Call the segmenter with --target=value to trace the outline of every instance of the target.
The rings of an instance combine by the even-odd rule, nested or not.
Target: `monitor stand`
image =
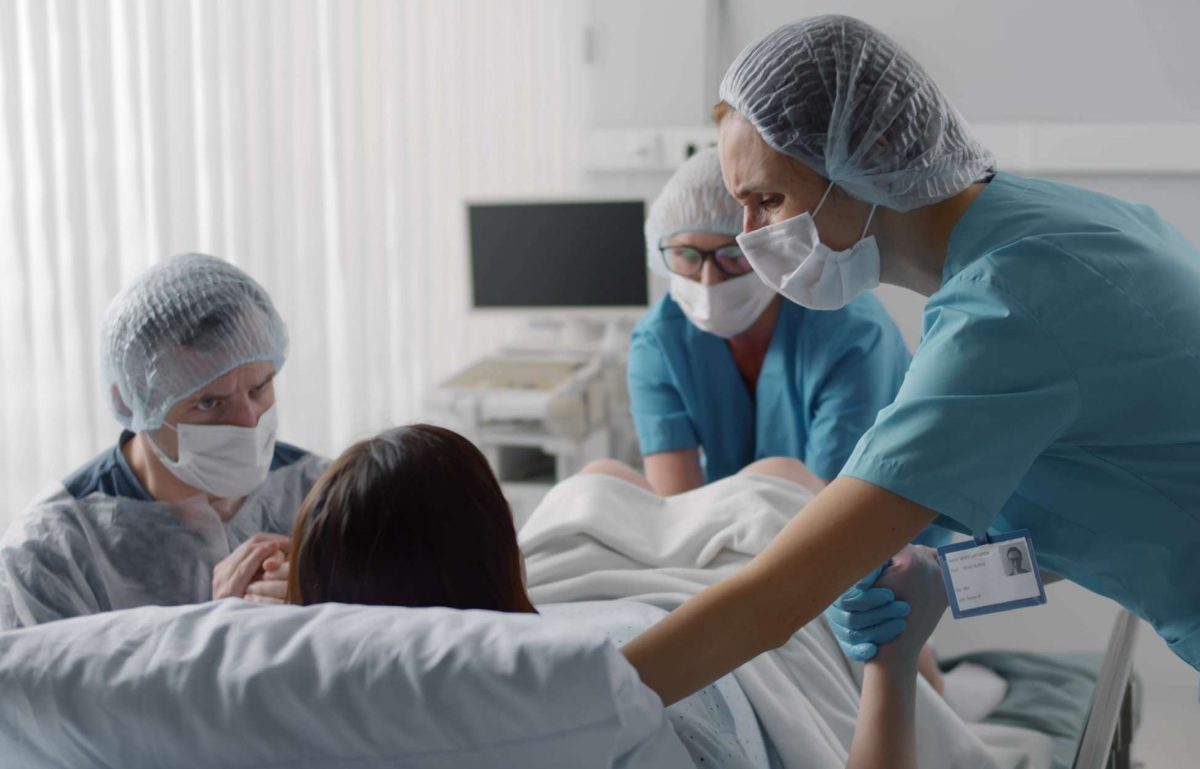
[[[604,329],[604,323],[583,317],[571,317],[563,321],[560,334],[564,346],[586,346],[597,345],[603,339]]]
[[[512,342],[507,347],[513,350],[528,350],[603,353],[622,357],[627,350],[634,320],[625,318],[579,315],[574,314],[560,317],[546,316],[535,318],[527,322]]]

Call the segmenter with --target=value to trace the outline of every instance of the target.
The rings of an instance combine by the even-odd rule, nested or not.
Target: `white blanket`
[[[671,610],[704,588],[737,571],[756,555],[809,500],[812,494],[797,485],[768,477],[732,477],[682,495],[664,499],[617,479],[590,474],[569,479],[552,489],[520,532],[520,543],[525,554],[530,594],[535,603],[615,599],[637,600]],[[822,619],[800,629],[787,644],[746,664],[735,673],[786,768],[843,769],[856,724],[862,667],[847,660]],[[989,751],[923,680],[919,682],[917,709],[919,765],[924,769],[1021,769],[1032,765],[1029,755]]]

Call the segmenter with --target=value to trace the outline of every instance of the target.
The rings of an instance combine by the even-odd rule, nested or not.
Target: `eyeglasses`
[[[710,259],[719,272],[728,277],[735,277],[747,274],[753,269],[738,245],[730,245],[713,250],[703,250],[688,246],[659,246],[664,264],[669,271],[678,275],[690,277],[701,273],[705,259]]]

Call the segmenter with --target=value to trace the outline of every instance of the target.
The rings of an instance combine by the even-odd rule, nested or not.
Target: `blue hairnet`
[[[115,418],[130,431],[157,429],[175,403],[235,368],[253,362],[273,361],[277,371],[285,362],[288,340],[286,329],[266,291],[243,271],[216,257],[200,254],[179,255],[153,267],[113,300],[106,313],[101,336],[102,374]]]
[[[845,16],[817,16],[781,27],[743,49],[727,72],[720,86],[720,97],[749,121],[769,146],[804,163],[859,200],[903,212],[954,196],[985,175],[996,163],[991,153],[971,136],[966,123],[919,64],[895,42],[864,22]]]
[[[743,208],[728,192],[724,185],[717,149],[709,148],[696,153],[680,167],[666,184],[651,206],[645,226],[648,264],[654,272],[669,276],[659,250],[663,240],[684,232],[699,232],[736,235],[742,232]]]

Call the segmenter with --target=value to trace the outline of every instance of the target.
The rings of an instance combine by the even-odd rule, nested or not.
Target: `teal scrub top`
[[[1200,253],[1151,209],[1066,185],[998,173],[971,205],[951,232],[942,284],[925,305],[923,337],[899,394],[857,446],[842,473],[866,481],[939,512],[938,523],[975,534],[1029,528],[1040,565],[1119,602],[1148,621],[1180,657],[1200,669],[1200,578],[1194,564],[1200,552]]]
[[[817,477],[833,479],[880,410],[893,400],[911,357],[897,328],[875,296],[863,295],[841,310],[818,313],[783,299],[754,394],[750,392],[736,367],[727,340],[695,327],[668,295],[651,308],[634,328],[628,364],[628,385],[633,417],[642,455],[702,447],[706,483],[731,475],[757,459],[774,456],[799,458]]]

